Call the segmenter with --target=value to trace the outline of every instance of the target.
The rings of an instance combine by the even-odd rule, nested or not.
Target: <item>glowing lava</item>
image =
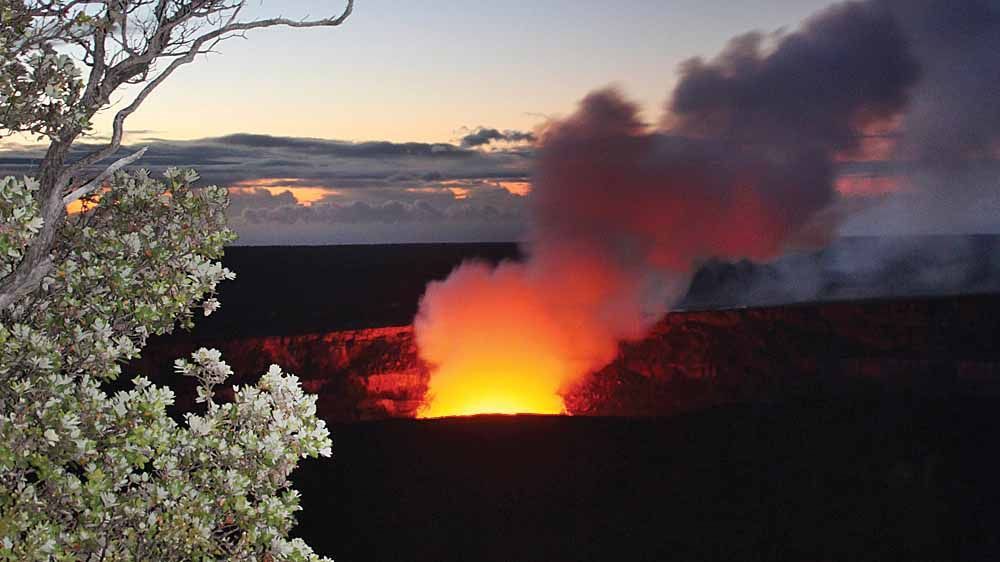
[[[581,367],[568,352],[573,348],[567,335],[572,333],[552,312],[521,266],[514,264],[505,264],[496,269],[476,263],[464,265],[451,275],[448,286],[440,283],[429,286],[416,322],[418,343],[423,358],[434,367],[429,383],[426,406],[420,414],[423,418],[488,413],[514,414],[519,413],[559,414],[565,410],[560,392]]]
[[[421,412],[421,417],[438,417],[471,415],[488,413],[493,414],[517,414],[521,413],[558,414],[564,413],[563,399],[544,384],[546,376],[526,376],[523,371],[509,377],[488,373],[450,373],[438,371],[434,380],[451,380],[451,384],[439,385],[436,391],[431,391],[433,398],[427,409]],[[542,384],[526,385],[525,381],[538,380]]]

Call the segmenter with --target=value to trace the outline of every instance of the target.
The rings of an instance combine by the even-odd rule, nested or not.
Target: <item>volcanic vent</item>
[[[518,260],[475,260],[422,277],[414,290],[413,276],[370,275],[330,318],[352,313],[368,327],[414,324],[388,333],[328,334],[329,326],[318,322],[302,352],[281,358],[264,343],[247,343],[246,354],[258,354],[241,372],[255,373],[271,358],[310,378],[345,382],[309,382],[327,397],[330,416],[340,419],[419,414],[430,416],[484,412],[605,412],[617,386],[634,388],[649,380],[783,380],[781,373],[831,374],[905,371],[961,378],[992,378],[995,358],[981,340],[993,309],[993,297],[947,301],[919,300],[904,306],[875,303],[664,315],[684,296],[696,272],[762,267],[771,276],[727,283],[735,296],[727,304],[802,301],[847,281],[871,278],[898,262],[893,289],[945,287],[977,268],[995,282],[1000,253],[975,251],[977,240],[962,251],[938,253],[920,240],[886,244],[885,233],[946,232],[996,214],[996,163],[1000,109],[995,72],[1000,23],[990,2],[951,3],[942,1],[872,0],[839,3],[817,14],[796,31],[738,36],[715,58],[685,61],[658,124],[643,123],[638,107],[613,88],[592,92],[569,117],[551,120],[535,134],[528,231]],[[388,286],[393,312],[356,306],[357,297]],[[855,251],[841,252],[829,242],[858,231],[879,236],[876,243],[860,242]],[[653,340],[664,347],[649,362],[635,358]],[[615,385],[593,385],[593,373],[618,373]],[[226,305],[257,310],[260,292],[247,303]],[[283,249],[272,258],[282,261],[294,252]],[[390,293],[408,282],[403,299]],[[821,259],[805,250],[827,248]],[[860,189],[868,179],[877,189]]]
[[[978,393],[1000,391],[1000,354],[992,335],[1000,332],[1000,296],[977,296],[837,303],[669,313],[644,339],[622,345],[620,353],[610,364],[581,378],[565,397],[565,409],[570,414],[619,415],[665,415],[722,403],[756,401],[811,387],[834,388],[860,383],[924,388],[946,393],[974,387]],[[286,336],[257,336],[217,339],[177,335],[153,341],[133,369],[177,386],[171,361],[201,346],[220,348],[237,372],[236,384],[248,383],[275,362],[300,375],[307,390],[319,394],[319,415],[332,422],[417,416],[428,385],[429,369],[418,357],[412,326],[402,326]],[[179,407],[194,407],[193,389],[179,389]]]
[[[464,264],[443,281],[430,284],[414,325],[421,356],[432,366],[426,416],[491,412],[561,412],[563,395],[588,372],[612,362],[620,342],[641,339],[685,293],[696,266],[707,258],[773,260],[792,245],[826,241],[827,219],[835,203],[835,162],[838,156],[858,149],[864,130],[895,119],[905,108],[908,89],[918,81],[918,66],[893,15],[878,4],[842,3],[814,17],[800,30],[767,43],[760,33],[736,38],[712,61],[688,60],[658,128],[642,123],[639,108],[614,89],[586,95],[575,114],[549,122],[540,133],[530,196],[531,223],[523,263]]]

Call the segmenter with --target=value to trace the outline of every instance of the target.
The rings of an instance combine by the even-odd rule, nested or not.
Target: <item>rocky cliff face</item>
[[[644,340],[622,344],[618,359],[565,394],[570,413],[604,415],[659,415],[733,401],[766,399],[778,393],[860,379],[889,384],[919,385],[945,391],[969,383],[988,390],[1000,385],[1000,295],[854,303],[837,303],[729,310],[676,312],[665,317]],[[290,336],[200,339],[185,335],[156,339],[145,350],[142,358],[125,371],[143,373],[161,383],[180,384],[172,374],[172,361],[200,347],[217,347],[238,374],[233,384],[250,383],[273,363],[300,376],[306,389],[319,395],[319,413],[330,422],[415,416],[425,393],[429,369],[418,358],[411,326],[403,326]],[[191,387],[178,387],[179,408],[192,405]]]
[[[603,415],[659,415],[727,402],[767,399],[784,393],[836,388],[859,383],[897,386],[934,392],[949,392],[972,386],[978,391],[995,391],[1000,385],[1000,348],[997,343],[1000,332],[1000,296],[941,298],[858,303],[840,303],[669,314],[644,340],[623,344],[618,359],[567,393],[570,412]]]

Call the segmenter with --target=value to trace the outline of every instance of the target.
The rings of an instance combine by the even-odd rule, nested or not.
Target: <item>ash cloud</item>
[[[702,259],[713,257],[765,260],[776,258],[835,203],[835,155],[856,147],[862,131],[869,123],[890,119],[905,108],[910,90],[920,73],[898,25],[886,9],[866,4],[843,4],[812,17],[796,34],[771,37],[766,49],[761,33],[735,38],[719,56],[709,61],[695,58],[685,63],[659,131],[648,131],[637,118],[638,109],[612,89],[585,97],[577,114],[550,127],[542,137],[535,177],[533,245],[543,248],[554,241],[574,240],[615,263],[632,262],[637,269],[688,272]]]
[[[882,5],[844,2],[808,19],[802,31],[787,36],[750,33],[733,39],[721,54],[708,63],[697,57],[682,64],[680,81],[668,105],[667,128],[681,135],[731,140],[745,144],[828,151],[853,148],[866,125],[893,116],[906,105],[908,89],[918,81],[919,69],[896,19]]]

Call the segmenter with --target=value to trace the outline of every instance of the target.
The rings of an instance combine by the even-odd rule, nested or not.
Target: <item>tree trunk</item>
[[[39,183],[38,195],[43,226],[29,246],[23,258],[14,271],[0,282],[0,312],[35,290],[52,268],[50,253],[65,213],[65,208],[62,203],[62,192],[69,178],[63,177],[66,161],[72,141],[53,140],[37,170],[36,179]]]

